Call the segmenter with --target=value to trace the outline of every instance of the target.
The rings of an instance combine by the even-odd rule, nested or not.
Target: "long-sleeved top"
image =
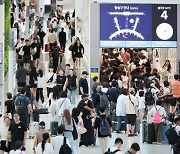
[[[57,37],[55,33],[50,33],[48,36],[48,43],[54,43],[56,41],[57,43]]]

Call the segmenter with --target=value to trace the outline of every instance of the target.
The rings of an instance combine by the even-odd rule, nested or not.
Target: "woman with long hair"
[[[165,60],[165,62],[163,66],[162,66],[163,80],[166,81],[167,80],[168,82],[169,78],[171,72],[171,68],[172,70],[171,64],[169,60]]]
[[[43,135],[43,139],[41,143],[39,143],[36,150],[36,154],[54,154],[54,150],[52,144],[48,142],[49,137],[49,133],[44,133]]]
[[[63,111],[67,109],[70,111],[72,110],[72,106],[70,101],[68,97],[67,99],[67,93],[65,91],[61,91],[60,96],[61,97],[57,100],[56,107],[56,112],[58,117],[58,121],[61,121],[63,115]]]
[[[68,138],[70,144],[73,152],[74,154],[74,144],[73,146],[74,141],[72,132],[73,130],[73,120],[69,110],[67,109],[66,108],[63,112],[63,117],[61,123],[63,126],[64,124],[64,137]]]

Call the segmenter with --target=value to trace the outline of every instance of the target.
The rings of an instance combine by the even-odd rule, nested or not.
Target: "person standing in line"
[[[77,77],[78,76],[74,75],[73,69],[69,69],[69,74],[66,78],[65,87],[64,85],[64,89],[65,91],[67,87],[68,94],[67,92],[68,97],[73,105],[74,103],[75,105],[76,101],[75,103],[76,91],[78,83]]]
[[[40,39],[40,44],[43,51],[44,48],[44,38],[46,35],[47,34],[43,31],[43,27],[41,27],[41,28],[37,34],[38,35]]]
[[[108,150],[105,154],[113,153],[114,154],[123,154],[123,153],[120,149],[123,143],[123,140],[120,138],[116,138],[114,145],[114,147],[108,149]]]
[[[121,95],[118,96],[116,107],[116,115],[118,118],[118,122],[116,128],[117,133],[119,133],[121,129],[121,123],[123,119],[125,121],[125,125],[127,124],[127,120],[125,108],[125,104],[126,102],[124,100],[127,95],[128,92],[127,89],[122,89],[122,91]]]
[[[36,154],[54,154],[54,150],[51,143],[48,142],[50,135],[49,137],[49,133],[45,133],[43,134],[43,138],[42,142],[37,145]]]
[[[49,71],[46,78],[47,86],[47,96],[49,99],[49,94],[52,92],[53,88],[55,85],[57,77],[56,78],[56,73],[54,73],[54,68],[51,64],[49,67]]]
[[[9,141],[10,139],[11,141],[11,150],[15,148],[15,145],[16,141],[20,140],[20,141],[24,143],[24,147],[26,144],[27,128],[25,124],[21,121],[20,122],[20,117],[18,113],[19,112],[14,112],[13,116],[14,122],[10,124],[10,126],[8,130],[8,133],[6,141],[6,147],[8,147]]]
[[[66,41],[66,32],[64,32],[64,28],[61,28],[61,32],[59,34],[59,38],[60,46],[63,51],[65,51]]]
[[[5,118],[4,116],[4,124],[1,126],[0,131],[0,154],[4,154],[4,152],[8,152],[7,153],[10,151],[11,143],[9,139],[8,143],[8,147],[6,147],[6,141],[8,133],[8,131],[10,124],[10,118],[6,116]]]
[[[36,100],[38,103],[40,97],[41,100],[43,104],[44,101],[43,88],[45,83],[45,79],[43,75],[43,71],[40,69],[38,73],[37,80],[37,85]]]
[[[96,89],[98,85],[99,87],[100,83],[98,77],[99,76],[96,76],[94,77],[93,78],[94,83],[92,87],[92,91],[93,93],[97,93]]]
[[[54,150],[54,154],[59,154],[60,149],[63,144],[64,140],[64,135],[63,137],[64,131],[64,127],[61,125],[57,127],[57,136],[52,138],[51,144],[52,144]],[[68,139],[66,137],[66,144],[71,148],[70,144]]]
[[[126,96],[124,100],[125,101],[125,105],[127,120],[127,127],[128,137],[133,136],[135,135],[134,129],[135,130],[136,117],[137,111],[137,107],[138,103],[136,97],[134,96],[135,94],[135,90],[134,88],[130,88],[129,91],[129,95]]]
[[[30,44],[28,39],[26,39],[25,42],[26,43],[24,47],[23,48],[24,56],[23,54],[23,59],[25,66],[27,70],[29,69],[30,61],[31,61],[31,57]]]
[[[170,107],[170,112],[173,113],[175,112],[176,108],[177,101],[180,101],[180,81],[179,80],[180,78],[178,74],[175,74],[174,77],[175,80],[171,83],[171,87],[174,100],[174,101],[171,102]]]
[[[140,147],[138,143],[133,143],[130,148],[125,154],[136,154],[139,150],[140,152]]]
[[[56,73],[58,66],[59,60],[59,56],[60,50],[59,45],[58,47],[56,40],[54,44],[54,45],[51,50],[53,59],[54,73]]]
[[[82,74],[82,76],[79,81],[79,95],[86,94],[88,94],[89,90],[87,79],[87,75],[89,75],[87,71],[83,71]]]
[[[81,58],[83,58],[84,51],[84,47],[81,43],[80,39],[77,37],[75,42],[73,46],[73,51],[71,52],[73,52],[76,59],[76,66],[80,68],[81,64]]]
[[[100,108],[100,117],[96,117],[94,127],[94,133],[95,137],[98,129],[98,135],[100,146],[101,146],[102,154],[104,154],[106,151],[109,137],[111,137],[112,127],[112,122],[109,116],[108,118],[105,113],[105,109],[102,105]]]
[[[16,72],[17,86],[20,87],[25,87],[26,85],[26,76],[27,78],[28,73],[27,69],[24,68],[24,64],[23,61],[20,61],[19,67]]]

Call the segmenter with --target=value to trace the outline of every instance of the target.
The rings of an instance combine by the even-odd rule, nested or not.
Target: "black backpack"
[[[59,56],[59,52],[60,50],[58,46],[55,46],[52,50],[52,54],[53,58],[58,58]]]
[[[99,94],[100,98],[100,106],[104,106],[105,108],[109,108],[108,107],[110,103],[106,94],[104,93],[102,94],[96,93]]]
[[[61,147],[59,151],[59,154],[72,154],[72,150],[71,149],[66,143],[66,137],[64,137],[64,141],[62,146]]]
[[[115,151],[111,152],[109,147],[108,151],[107,151],[103,154],[114,154],[120,151],[122,150],[116,149]]]
[[[155,101],[153,95],[153,93],[151,91],[152,88],[151,88],[148,90],[147,91],[145,95],[145,101],[146,105],[149,105],[147,106],[152,105],[156,102]]]
[[[165,133],[166,136],[168,140],[169,144],[173,145],[177,143],[179,139],[179,137],[176,131],[175,132],[175,127],[171,127],[173,128],[169,128]]]
[[[17,111],[20,112],[25,112],[26,111],[25,98],[24,96],[24,98],[20,98],[20,96],[17,97],[17,102],[16,107],[17,105]]]
[[[111,128],[109,123],[107,119],[107,117],[103,118],[105,119],[101,118],[100,119],[100,124],[99,131],[102,136],[110,136],[111,134]]]

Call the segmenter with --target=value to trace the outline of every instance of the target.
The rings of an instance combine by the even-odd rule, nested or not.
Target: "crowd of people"
[[[42,9],[37,17],[33,6],[30,10],[30,26],[34,32],[25,40],[25,32],[19,25],[25,26],[25,3],[19,3],[20,12],[19,15],[19,21],[13,21],[14,12],[16,7],[13,0],[12,2],[11,27],[17,28],[17,43],[14,48],[16,53],[18,66],[16,74],[17,84],[17,93],[13,95],[12,93],[7,92],[7,99],[4,104],[2,117],[4,118],[4,124],[1,130],[1,140],[0,153],[7,152],[11,154],[22,153],[26,151],[27,132],[30,124],[35,120],[34,111],[40,109],[47,109],[51,116],[52,122],[57,123],[55,130],[55,134],[52,134],[52,130],[46,130],[46,124],[43,120],[39,124],[39,131],[35,133],[33,149],[34,153],[39,154],[48,154],[52,153],[56,154],[63,153],[64,151],[75,154],[79,154],[79,146],[87,146],[96,145],[96,138],[98,137],[102,153],[108,154],[113,153],[122,154],[121,147],[124,141],[120,138],[116,138],[114,147],[108,147],[108,141],[113,132],[121,133],[123,125],[122,121],[124,121],[125,131],[128,137],[136,136],[138,131],[138,125],[146,123],[153,123],[155,143],[161,144],[163,124],[167,124],[171,123],[175,125],[175,130],[178,136],[180,135],[180,90],[180,78],[178,74],[174,74],[174,81],[169,80],[173,73],[170,60],[166,60],[161,69],[153,68],[146,49],[102,49],[102,60],[100,74],[100,78],[96,77],[93,78],[94,84],[92,87],[92,95],[89,97],[88,72],[83,70],[79,80],[74,70],[70,64],[66,64],[64,69],[62,68],[63,56],[67,48],[66,47],[70,34],[71,43],[69,49],[72,53],[72,59],[78,69],[81,65],[81,59],[84,53],[84,47],[78,37],[73,41],[75,34],[75,9],[71,17],[69,10],[64,16],[62,9],[58,8],[56,12],[52,10],[47,21],[47,26],[50,32],[46,34],[43,30],[44,21],[46,21],[43,14]],[[50,59],[48,72],[46,75],[43,70],[39,69],[39,63],[42,50],[49,53]],[[136,154],[141,148],[134,142],[126,154]],[[179,139],[173,146],[174,154],[178,153],[180,146]],[[78,102],[76,98],[77,91],[82,99]],[[47,45],[44,40],[47,35]],[[29,76],[29,82],[26,81]],[[44,91],[46,91],[46,97]]]

